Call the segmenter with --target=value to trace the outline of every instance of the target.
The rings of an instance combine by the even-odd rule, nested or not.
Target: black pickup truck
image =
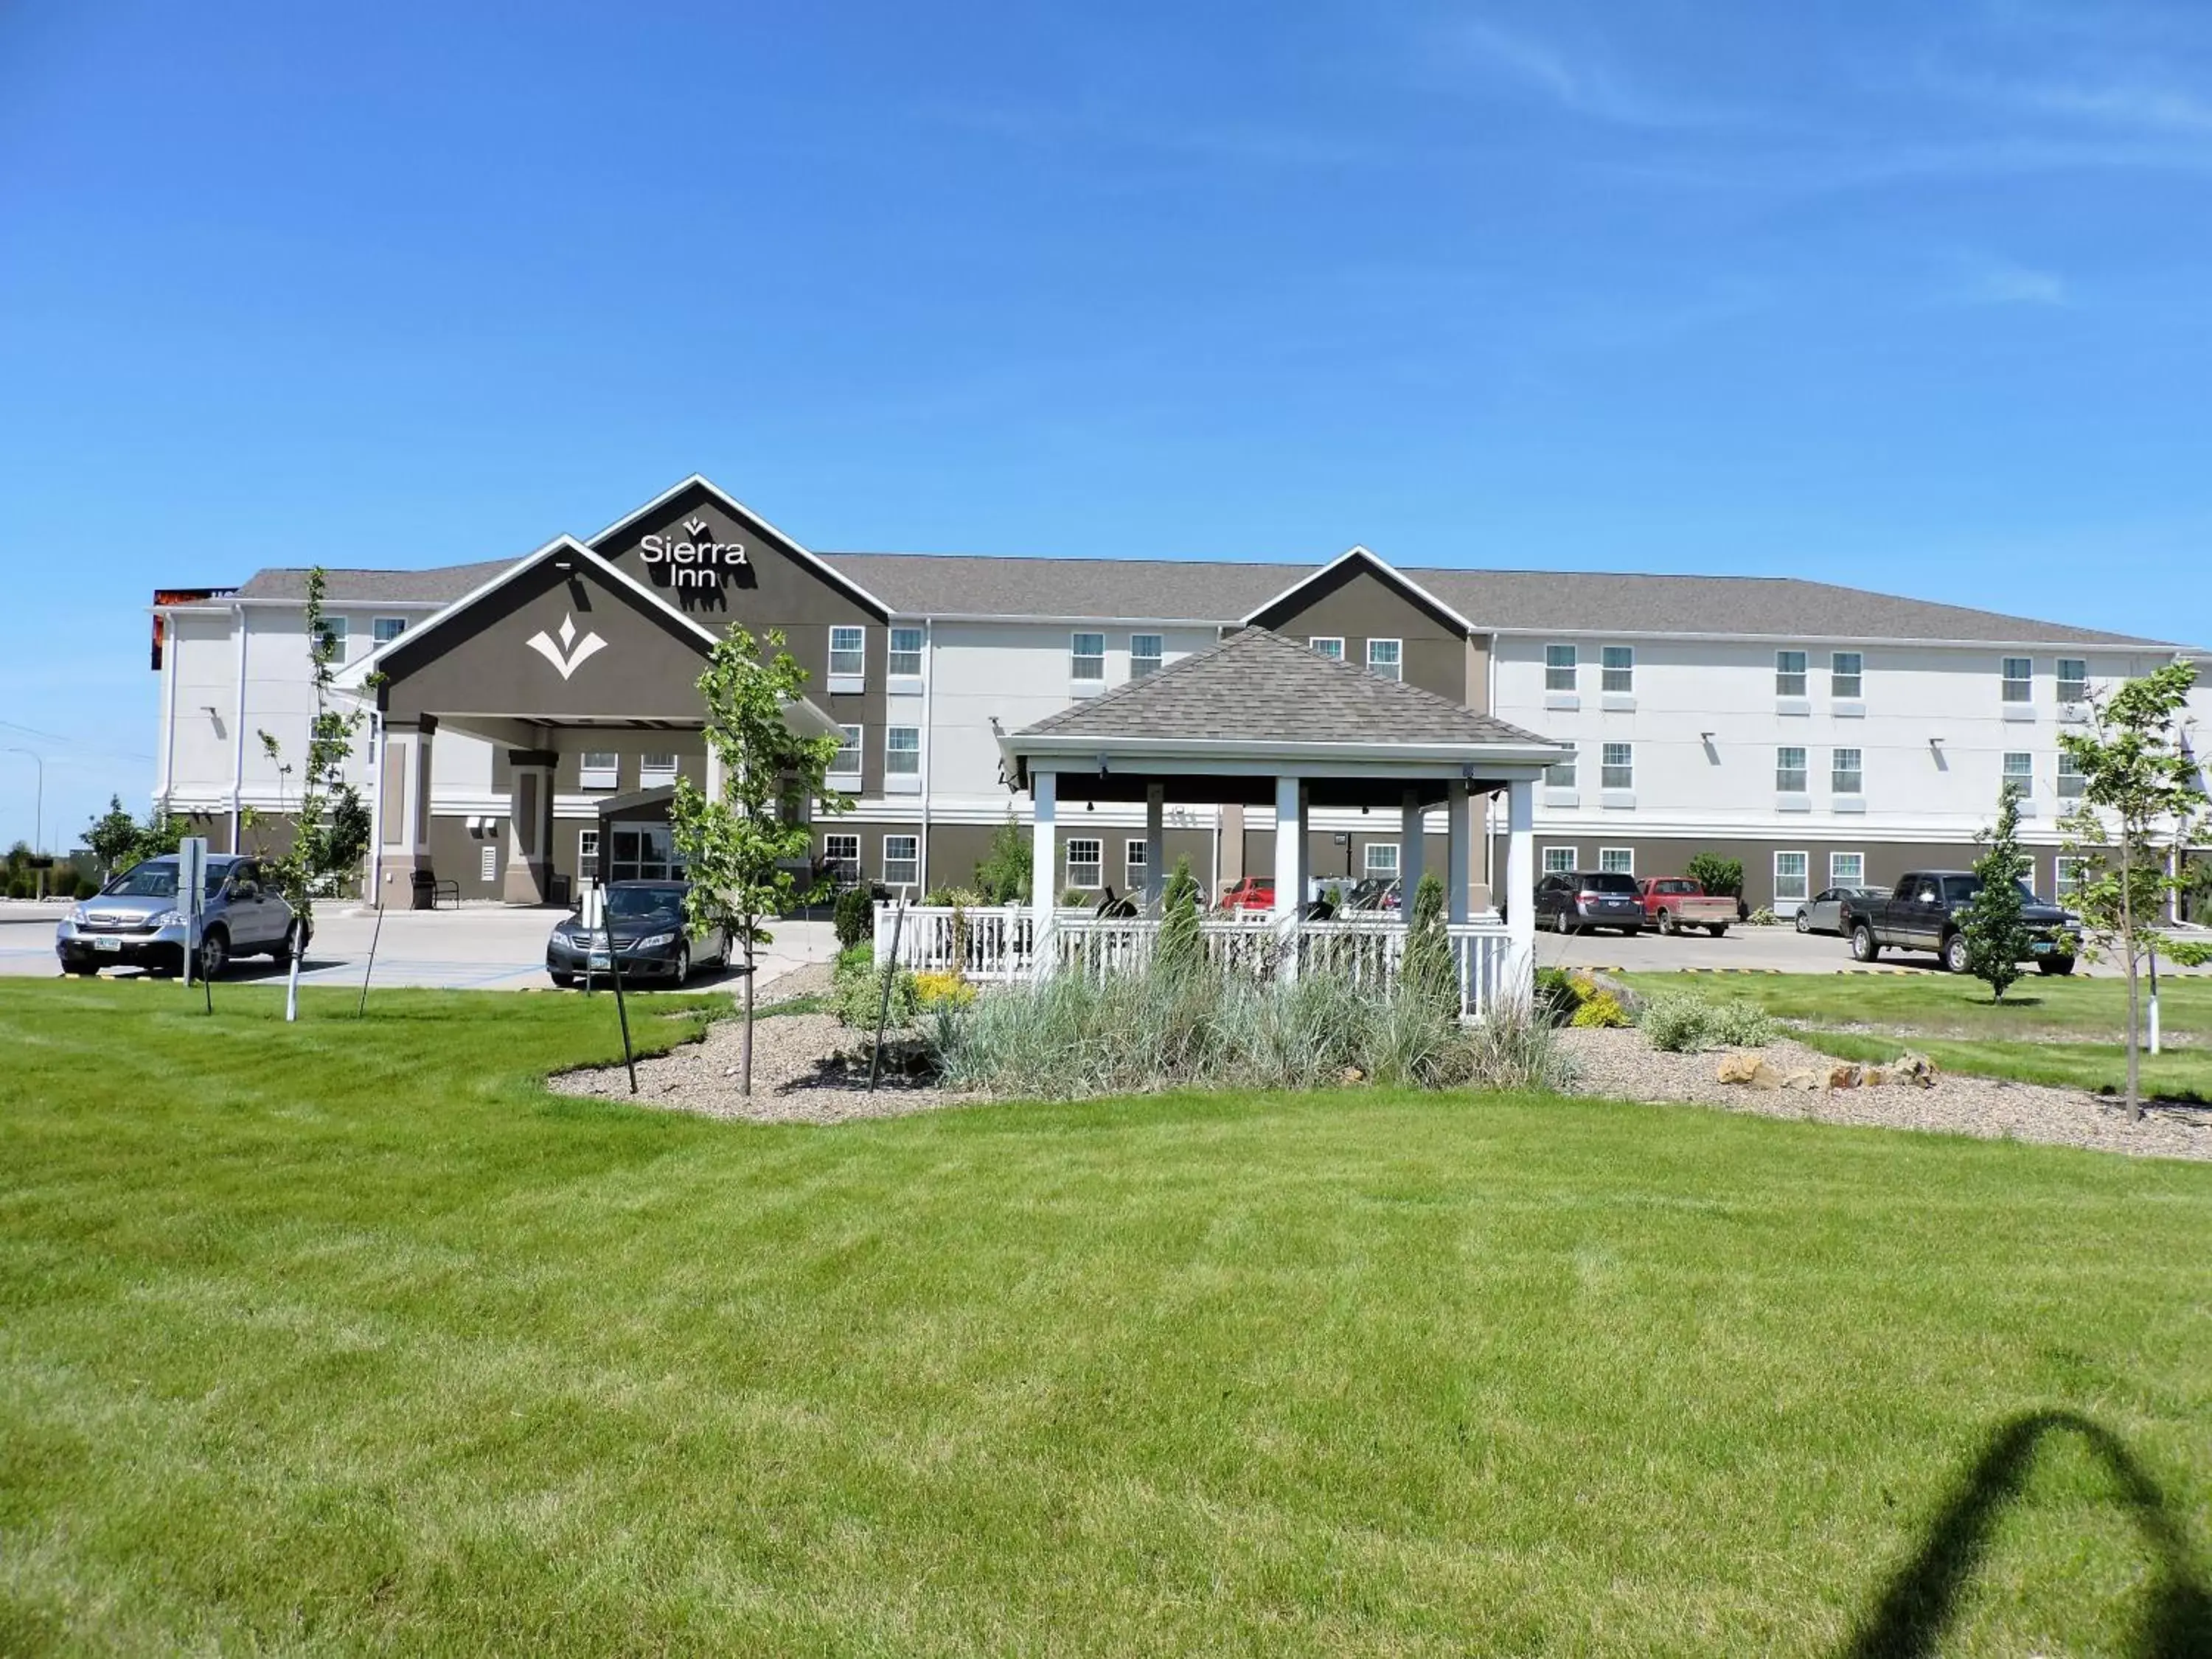
[[[1968,871],[1930,871],[1906,873],[1887,899],[1847,902],[1841,918],[1854,960],[1872,963],[1883,948],[1936,953],[1948,972],[1967,972],[1968,952],[1958,917],[1984,885],[1982,878]],[[2074,939],[2080,920],[2059,907],[2038,900],[2022,883],[2022,920],[2032,939],[2029,959],[2045,974],[2069,975],[2075,968]]]

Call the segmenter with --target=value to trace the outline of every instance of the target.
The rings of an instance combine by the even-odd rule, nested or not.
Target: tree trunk
[[[749,936],[745,943],[745,971],[743,990],[744,1003],[740,1070],[741,1096],[749,1098],[751,1091],[755,1005],[754,985],[755,945]]]
[[[2122,888],[2122,930],[2128,989],[2128,1026],[2126,1055],[2126,1098],[2130,1122],[2141,1122],[2140,1074],[2139,991],[2135,929],[2132,915],[2132,878],[2130,835],[2123,823],[2121,840]]]

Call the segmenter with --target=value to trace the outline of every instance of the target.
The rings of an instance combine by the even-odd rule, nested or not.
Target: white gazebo
[[[1315,810],[1355,807],[1401,816],[1401,884],[1408,903],[1423,875],[1425,814],[1442,804],[1447,822],[1448,926],[1461,971],[1462,1012],[1474,1018],[1503,997],[1525,1000],[1533,969],[1534,789],[1562,747],[1431,692],[1328,658],[1266,629],[1249,628],[1158,672],[1000,739],[1009,779],[1033,799],[1034,888],[1030,906],[963,913],[927,908],[906,911],[898,956],[915,967],[957,968],[977,978],[1133,964],[1149,954],[1164,875],[1163,825],[1168,805],[1272,806],[1274,816],[1274,915],[1206,923],[1211,950],[1239,954],[1286,975],[1323,961],[1357,975],[1391,975],[1404,943],[1403,919],[1388,915],[1307,921],[1309,830]],[[1146,811],[1146,889],[1139,916],[1119,920],[1055,907],[1057,824],[1062,804],[1142,801]],[[1505,794],[1509,836],[1501,913],[1471,909],[1473,849],[1483,799]]]

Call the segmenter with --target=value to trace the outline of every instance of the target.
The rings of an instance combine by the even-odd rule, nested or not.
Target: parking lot
[[[360,984],[374,940],[374,983],[378,986],[508,990],[550,988],[543,961],[546,937],[567,911],[485,905],[430,912],[387,911],[379,936],[374,913],[330,903],[318,908],[316,933],[301,973],[301,984]],[[53,950],[54,928],[66,906],[10,902],[0,907],[0,975],[52,977],[60,972]],[[757,971],[763,986],[805,963],[829,960],[835,941],[827,921],[792,921],[777,924],[775,945],[762,953]],[[222,981],[245,983],[282,977],[267,961],[250,959],[234,963]],[[701,972],[691,982],[696,987],[738,982],[738,976]],[[113,976],[131,975],[135,970],[118,969]]]
[[[1851,960],[1847,940],[1835,935],[1799,934],[1790,926],[1754,927],[1738,925],[1717,939],[1701,933],[1664,936],[1650,932],[1626,937],[1614,933],[1565,936],[1542,931],[1535,939],[1538,966],[1615,968],[1627,971],[1672,971],[1700,969],[1821,974],[1864,970]],[[1942,972],[1933,953],[1884,951],[1874,970],[1912,974]],[[2119,971],[2109,964],[2083,964],[2077,966],[2076,973],[2101,976]],[[2206,972],[2176,969],[2161,963],[2160,973]]]

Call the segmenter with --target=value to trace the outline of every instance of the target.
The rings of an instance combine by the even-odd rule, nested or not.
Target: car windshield
[[[179,875],[178,862],[174,859],[143,861],[112,880],[102,890],[102,896],[166,899],[176,896]],[[206,884],[210,896],[218,890],[237,860],[228,858],[210,858],[206,863]]]
[[[678,884],[636,887],[617,886],[608,889],[606,902],[607,914],[616,921],[674,921],[681,915],[685,889]]]
[[[1581,879],[1584,890],[1603,893],[1636,895],[1638,890],[1634,878],[1627,875],[1612,872],[1599,872],[1583,875]]]

